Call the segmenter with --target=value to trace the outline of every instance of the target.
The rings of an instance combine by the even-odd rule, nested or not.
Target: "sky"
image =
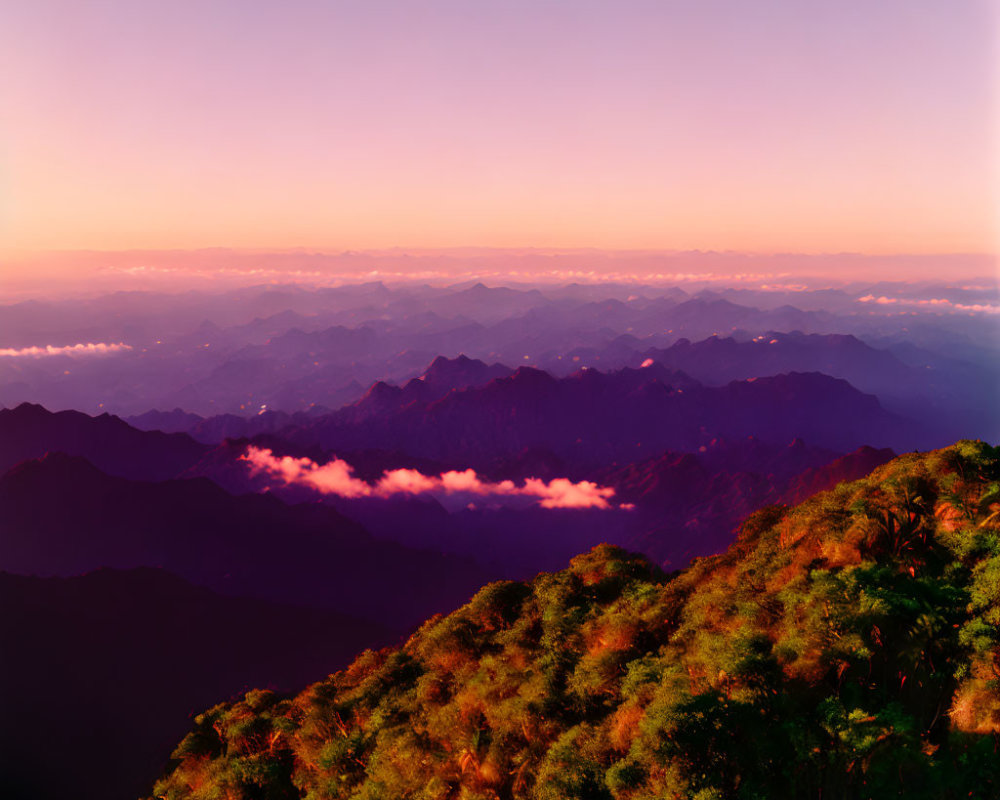
[[[36,0],[4,3],[0,16],[0,247],[6,257],[28,251],[296,247],[318,249],[500,247],[707,250],[753,253],[994,254],[998,251],[998,4],[989,0],[756,0],[615,0],[325,0],[197,0]]]

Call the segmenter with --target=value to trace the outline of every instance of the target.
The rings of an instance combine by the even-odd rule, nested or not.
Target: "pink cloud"
[[[307,458],[295,458],[290,456],[276,457],[270,449],[249,448],[240,458],[250,464],[251,475],[265,474],[288,485],[295,484],[304,485],[326,494],[336,494],[343,497],[353,498],[367,496],[373,493],[370,485],[353,476],[353,468],[343,460],[335,459],[322,466]]]
[[[468,469],[461,472],[455,471],[450,471],[442,474],[441,478],[442,486],[446,492],[469,492],[479,494],[485,494],[484,485],[474,470]]]
[[[376,486],[377,493],[384,496],[399,493],[418,494],[431,491],[440,487],[440,481],[424,475],[417,470],[407,469],[398,469],[385,472]]]
[[[600,487],[593,482],[585,481],[574,483],[564,478],[554,479],[547,484],[538,479],[530,478],[525,483],[523,493],[534,495],[541,498],[541,505],[546,508],[609,508],[608,499],[614,495],[614,489],[609,487]]]
[[[518,497],[535,498],[543,508],[611,508],[610,500],[614,495],[614,489],[588,481],[575,483],[564,477],[547,482],[536,478],[528,478],[521,487],[510,480],[495,482],[485,481],[472,469],[445,472],[439,476],[429,476],[412,469],[387,470],[373,486],[354,476],[353,468],[346,462],[338,458],[321,465],[308,458],[278,457],[270,450],[250,446],[240,458],[248,463],[252,475],[265,475],[286,485],[304,486],[324,494],[333,494],[347,498],[370,497],[389,497],[396,494],[474,495],[484,497]]]

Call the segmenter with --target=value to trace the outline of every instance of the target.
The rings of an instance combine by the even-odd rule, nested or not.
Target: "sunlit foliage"
[[[217,706],[199,716],[152,795],[170,800],[305,798],[312,800],[485,800],[489,798],[648,800],[655,798],[986,798],[1000,795],[1000,451],[979,442],[963,442],[946,450],[896,459],[864,480],[840,486],[795,508],[768,508],[748,518],[731,550],[668,577],[640,557],[606,545],[577,557],[564,572],[540,575],[528,584],[509,582],[488,585],[461,610],[429,621],[398,649],[364,653],[353,665],[289,699],[254,691],[239,702]]]

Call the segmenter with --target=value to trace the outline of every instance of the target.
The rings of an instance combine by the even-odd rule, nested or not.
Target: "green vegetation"
[[[748,518],[731,550],[668,577],[639,557],[605,545],[577,557],[564,572],[539,575],[532,583],[493,583],[457,612],[430,620],[399,649],[363,653],[350,667],[290,698],[258,691],[200,715],[152,795],[169,800],[223,798],[351,798],[355,800],[518,798],[620,800],[655,798],[996,798],[1000,791],[1000,449],[963,441],[946,450],[900,457],[861,481],[844,484],[793,509],[772,506]]]

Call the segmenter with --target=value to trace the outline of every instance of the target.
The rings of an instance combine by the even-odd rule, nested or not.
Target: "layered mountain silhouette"
[[[778,339],[783,359],[751,349],[740,354],[755,366],[750,375],[719,349],[712,354],[736,370],[727,377],[713,372],[707,363],[680,359],[706,383],[800,371],[829,371],[880,397],[886,406],[927,423],[950,408],[975,412],[974,432],[989,436],[997,430],[995,413],[962,397],[988,389],[996,368],[996,315],[955,313],[961,305],[984,310],[996,303],[995,286],[959,287],[942,283],[923,286],[877,283],[814,291],[687,286],[688,290],[630,283],[533,287],[469,285],[441,286],[360,284],[318,289],[287,285],[248,287],[230,291],[177,294],[125,292],[70,303],[36,300],[5,305],[0,330],[0,348],[67,346],[86,342],[121,343],[127,348],[107,357],[92,358],[65,353],[40,358],[0,358],[0,405],[34,401],[49,407],[132,415],[177,408],[206,417],[230,414],[250,419],[263,410],[293,413],[356,402],[375,381],[403,385],[436,357],[466,355],[489,364],[530,365],[563,377],[583,365],[608,370],[640,364],[644,353],[668,350],[682,336],[699,346],[704,338],[731,338],[742,346],[763,335]],[[866,368],[872,354],[836,343],[840,336],[854,336],[868,347],[912,367],[905,382],[895,385],[896,363],[884,379]],[[887,304],[863,302],[887,295]],[[224,435],[253,435],[231,430]]]
[[[453,359],[438,356],[418,378],[413,378],[402,387],[396,387],[381,381],[375,383],[354,407],[359,418],[370,417],[389,411],[395,412],[411,405],[430,402],[446,395],[452,391],[485,384],[493,379],[511,374],[512,370],[500,364],[489,364],[461,355]],[[308,425],[316,417],[331,413],[331,409],[318,406],[292,414],[280,411],[265,411],[249,417],[226,414],[206,418],[177,409],[171,412],[150,411],[127,419],[129,423],[143,430],[184,431],[200,442],[218,443],[227,438],[243,438],[278,432],[284,428]]]
[[[527,286],[367,284],[320,288],[274,285],[172,295],[154,292],[8,304],[0,315],[0,405],[0,414],[0,659],[0,796],[130,798],[147,791],[196,710],[205,708],[154,793],[167,797],[429,796],[590,798],[784,796],[993,796],[995,784],[996,452],[975,442],[882,465],[896,453],[998,434],[996,287],[863,283],[830,288],[724,286],[706,280],[670,288],[633,283]],[[300,480],[335,458],[371,488],[387,470],[406,469],[394,490],[336,496],[336,484]],[[609,498],[588,508],[541,507],[541,494],[519,493],[530,478]],[[427,618],[427,623],[400,649],[364,653],[347,672],[323,679],[365,648],[390,644]],[[442,472],[471,470],[476,489],[445,489]],[[373,255],[343,254],[348,272],[376,269]],[[503,270],[535,256],[504,254]],[[503,577],[460,610],[477,587]],[[875,478],[837,489],[878,467]],[[265,689],[228,703],[250,685]]]
[[[852,335],[767,332],[750,340],[740,341],[731,337],[710,337],[696,343],[684,338],[665,349],[649,348],[636,357],[651,358],[669,368],[686,372],[702,382],[718,385],[737,380],[797,371],[818,372],[845,379],[860,390],[876,394],[887,392],[894,394],[913,389],[917,379],[914,370],[887,351],[874,348]]]
[[[579,551],[604,540],[641,550],[658,563],[678,565],[726,546],[740,517],[767,503],[801,498],[876,463],[863,457],[817,473],[837,457],[836,450],[820,447],[784,448],[759,439],[707,440],[708,431],[696,432],[704,451],[684,456],[655,445],[673,435],[685,438],[676,414],[636,448],[615,446],[635,430],[643,412],[659,418],[659,405],[720,416],[730,395],[752,422],[753,405],[741,398],[761,383],[801,383],[796,375],[707,389],[684,375],[656,366],[605,375],[590,369],[563,380],[528,368],[468,390],[455,387],[504,369],[468,359],[437,359],[421,381],[374,390],[354,407],[314,421],[317,426],[334,422],[365,449],[339,451],[362,479],[376,481],[385,470],[404,467],[430,474],[477,465],[492,480],[568,477],[614,487],[617,502],[635,505],[634,513],[601,513],[481,505],[448,514],[434,499],[320,498],[312,491],[251,478],[241,457],[248,441],[238,439],[209,450],[184,435],[137,431],[110,415],[93,418],[74,412],[51,413],[30,404],[0,413],[12,433],[3,443],[9,461],[50,449],[88,454],[118,476],[210,478],[230,494],[203,480],[117,482],[87,461],[54,454],[14,467],[0,482],[0,517],[12,533],[0,542],[0,569],[67,576],[102,566],[162,566],[219,591],[320,605],[393,622],[414,621],[434,603],[400,619],[400,593],[378,594],[385,606],[353,591],[353,583],[324,585],[320,565],[327,559],[360,559],[373,574],[379,561],[395,565],[377,585],[408,587],[432,600],[449,581],[434,577],[452,569],[457,598],[491,574],[522,578],[555,567]],[[430,555],[426,577],[399,576],[408,552],[379,554],[391,541],[406,548],[428,549],[464,559],[450,567]],[[323,461],[327,452],[322,438],[304,447],[294,441],[312,426],[257,443]],[[301,568],[314,577],[300,582],[293,577],[297,562],[270,558],[270,525],[292,533],[281,538],[289,551],[300,550]],[[886,418],[872,400],[835,381],[831,383],[877,418]],[[584,437],[577,443],[561,406],[573,408]],[[627,467],[601,467],[619,453],[633,459]],[[740,413],[730,413],[730,430],[741,430]],[[388,405],[379,402],[379,391],[392,394]],[[264,492],[262,496],[241,498],[229,495]],[[61,496],[58,505],[46,501],[53,493]],[[333,553],[333,543],[353,555]],[[421,454],[429,442],[433,458]],[[309,530],[304,545],[295,537]],[[682,399],[703,394],[700,403]],[[290,506],[265,493],[281,495]]]
[[[402,628],[460,601],[491,575],[471,561],[374,539],[361,526],[319,503],[290,506],[271,495],[232,496],[207,479],[142,482],[107,475],[80,457],[52,454],[25,462],[0,477],[0,516],[5,534],[0,538],[0,570],[47,576],[69,576],[103,567],[157,566],[222,593],[335,610]]]
[[[706,384],[721,385],[731,381],[797,371],[816,371],[846,380],[861,391],[877,395],[886,407],[919,420],[927,432],[928,442],[932,433],[953,438],[956,430],[955,417],[961,417],[964,425],[989,433],[998,431],[996,411],[989,405],[990,379],[987,373],[959,360],[940,357],[924,349],[911,347],[905,354],[874,347],[853,335],[786,333],[770,331],[750,339],[714,336],[695,343],[683,338],[667,348],[636,349],[629,359],[629,364],[638,365],[643,359],[651,359],[671,369],[682,370]]]
[[[13,409],[0,409],[0,473],[25,460],[39,457],[52,450],[85,458],[109,474],[156,481],[174,477],[198,461],[208,448],[184,434],[137,430],[117,417],[107,414],[94,417],[75,411],[50,412],[38,405],[24,403]]]

